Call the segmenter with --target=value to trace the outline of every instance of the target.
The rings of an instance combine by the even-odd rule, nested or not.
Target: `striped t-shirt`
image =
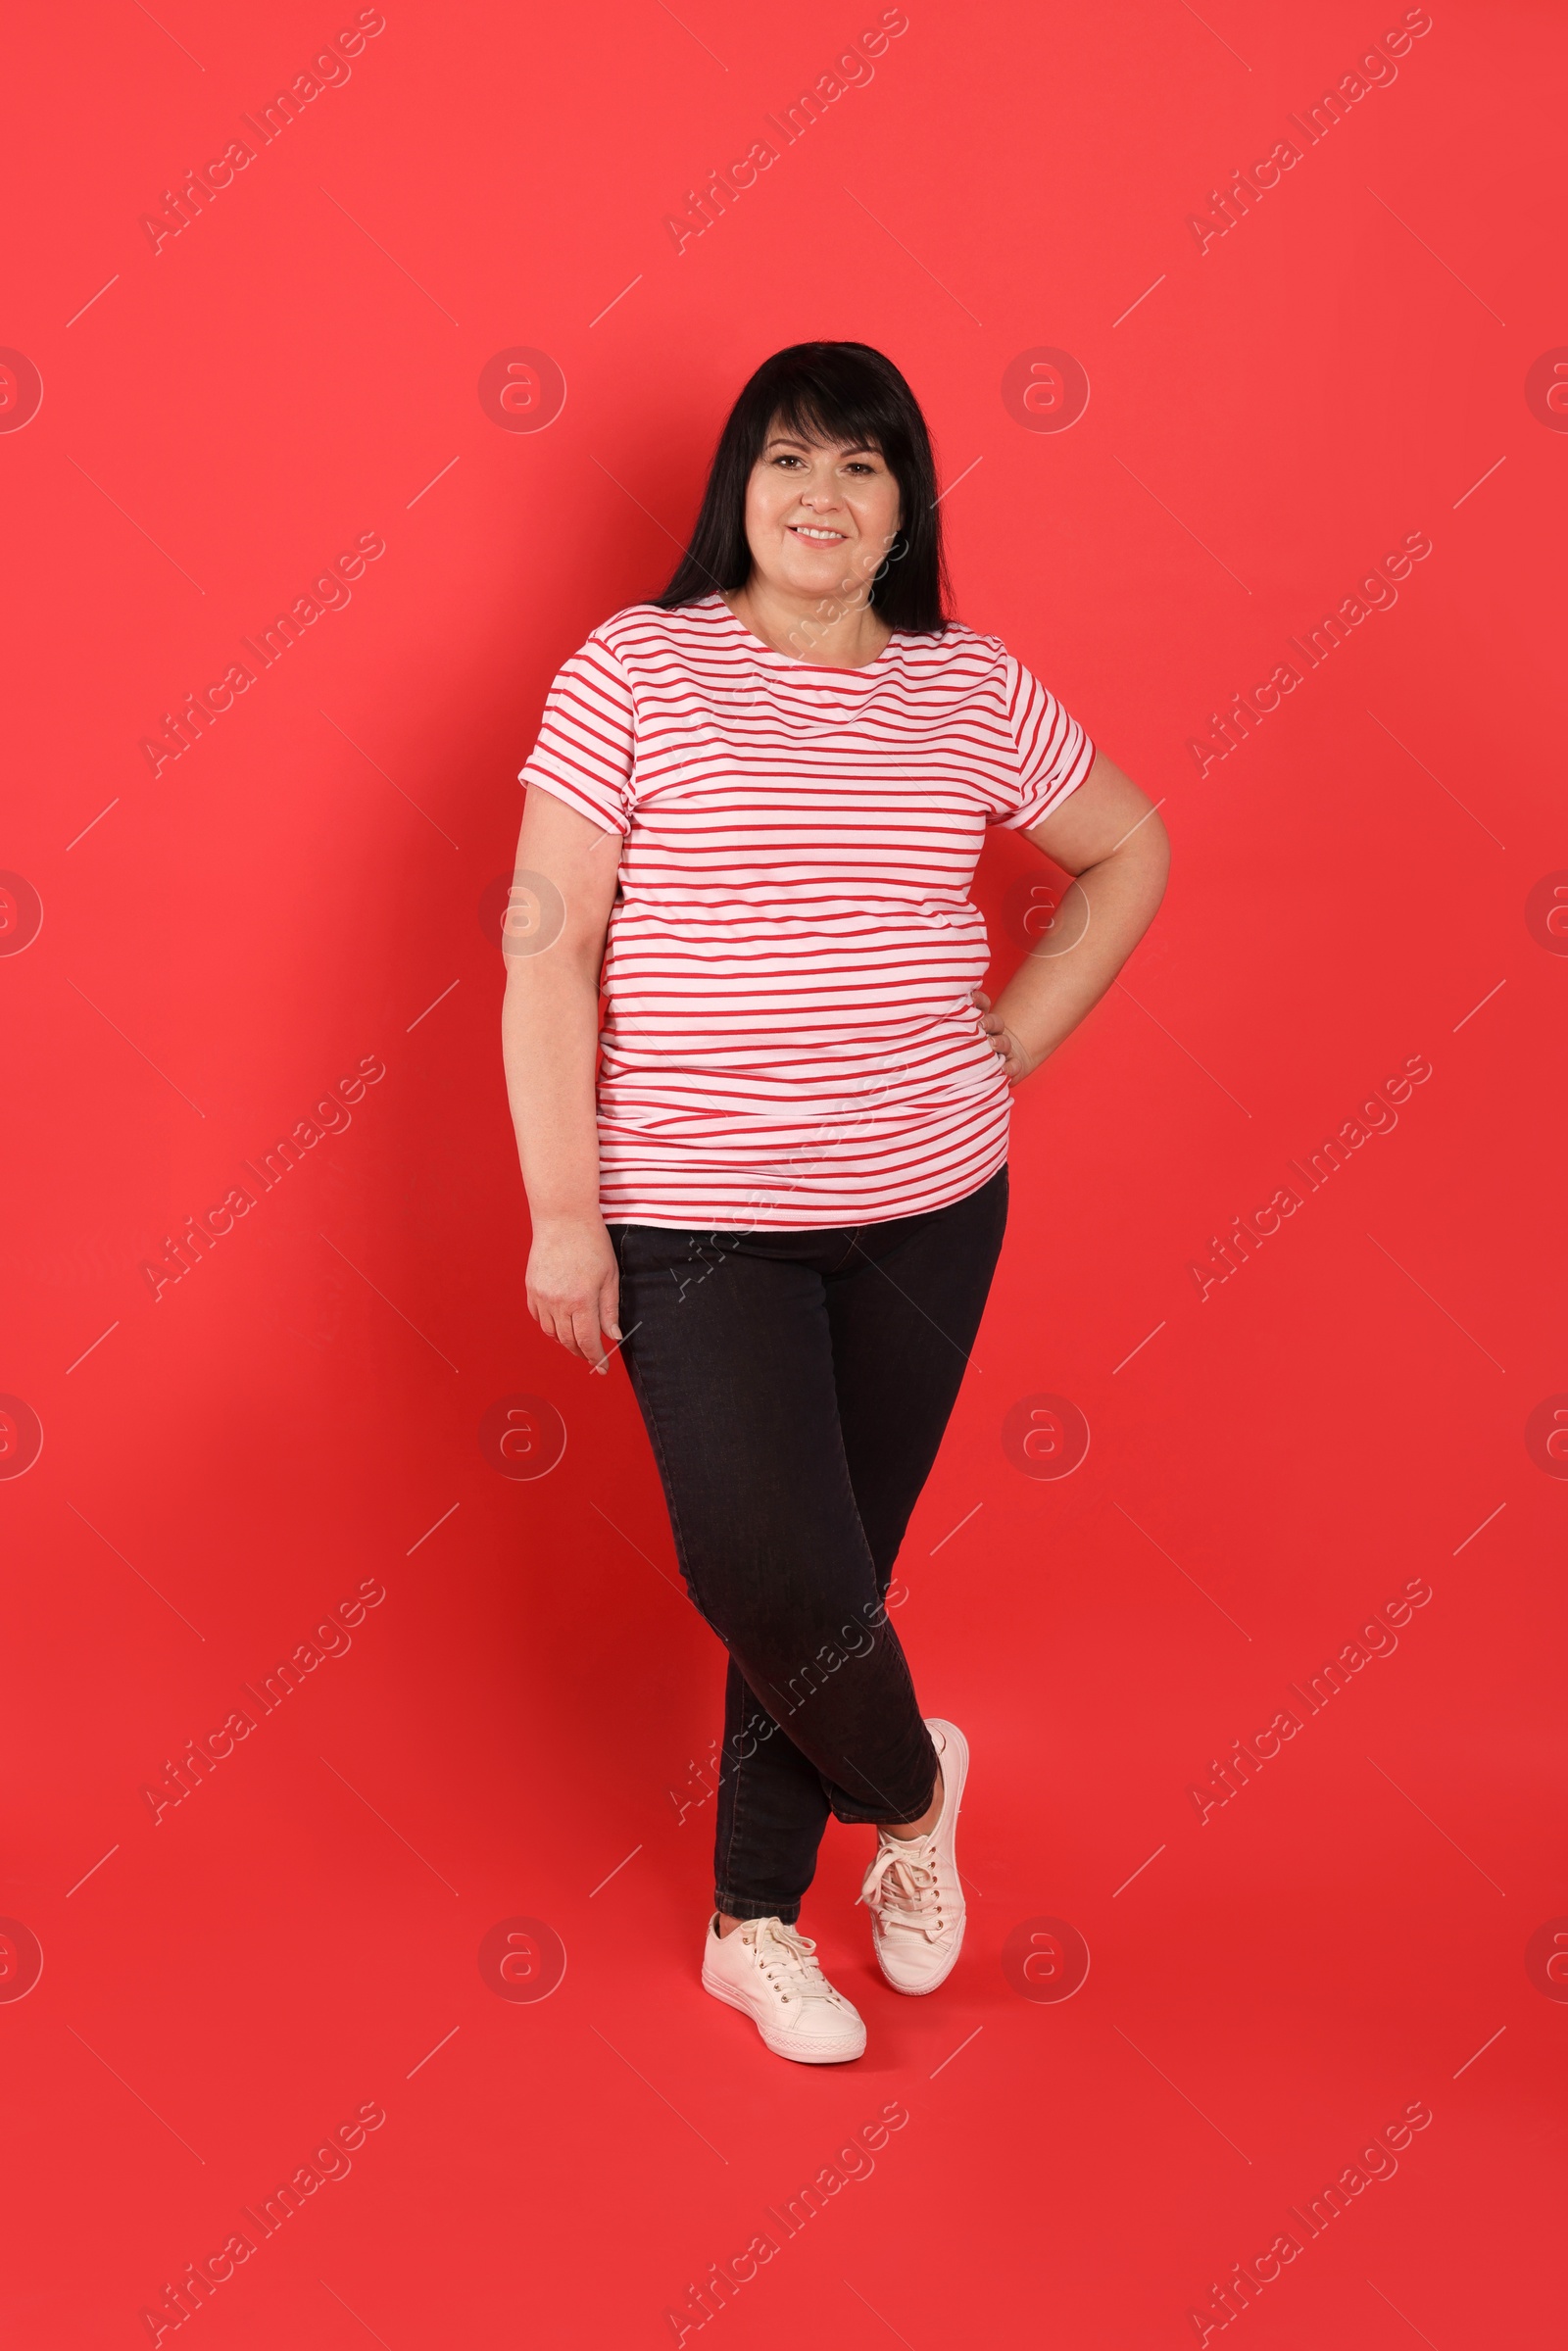
[[[967,895],[987,825],[1034,826],[1088,776],[1095,749],[1081,727],[997,639],[955,624],[940,636],[896,632],[877,660],[860,669],[830,668],[775,652],[751,633],[716,593],[672,612],[635,605],[598,628],[558,673],[521,782],[544,789],[621,839],[617,896],[608,927],[598,1097],[602,1213],[608,1221],[712,1230],[851,1227],[929,1210],[959,1199],[993,1176],[1006,1158],[1009,1088],[969,998],[990,963],[985,922]]]

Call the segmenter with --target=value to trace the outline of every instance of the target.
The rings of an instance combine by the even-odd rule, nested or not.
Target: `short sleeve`
[[[539,786],[602,827],[627,835],[631,824],[636,717],[631,686],[620,661],[600,639],[593,637],[560,668],[550,691],[534,747],[518,777],[523,786]]]
[[[1086,779],[1095,760],[1095,746],[1086,732],[1038,679],[1009,654],[1004,660],[1004,682],[1007,724],[1017,760],[1016,784],[993,821],[1007,829],[1026,829],[1043,820]]]

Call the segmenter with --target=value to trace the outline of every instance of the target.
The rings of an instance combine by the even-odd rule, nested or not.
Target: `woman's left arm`
[[[994,1005],[977,990],[981,1023],[1012,1083],[1020,1083],[1066,1038],[1108,988],[1149,926],[1162,899],[1169,862],[1168,834],[1149,798],[1101,751],[1088,776],[1057,809],[1028,831],[1026,838],[1074,878],[1043,942],[1026,956]]]

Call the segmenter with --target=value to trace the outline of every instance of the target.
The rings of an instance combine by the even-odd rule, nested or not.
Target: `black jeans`
[[[611,1226],[621,1274],[624,1351],[665,1493],[679,1561],[691,1599],[730,1651],[715,1845],[715,1908],[735,1917],[797,1919],[827,1820],[907,1824],[927,1809],[935,1785],[936,1757],[885,1602],[895,1559],[960,1386],[1002,1244],[1007,1205],[1006,1166],[974,1193],[939,1210],[855,1228],[702,1233],[632,1224]]]

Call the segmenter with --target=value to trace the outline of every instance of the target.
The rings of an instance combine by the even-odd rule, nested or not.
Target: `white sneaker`
[[[916,1995],[932,1992],[948,1978],[957,1960],[963,1937],[966,1908],[955,1856],[956,1827],[968,1766],[968,1744],[955,1725],[933,1718],[926,1723],[939,1756],[944,1784],[944,1806],[935,1826],[917,1838],[899,1838],[880,1829],[878,1851],[865,1875],[860,1897],[870,1910],[874,1952],[886,1980],[901,1992]]]
[[[719,2000],[751,2016],[768,2049],[783,2057],[808,2064],[828,2064],[858,2059],[866,2048],[865,2027],[856,2008],[827,1982],[815,1958],[815,1942],[776,1917],[745,1922],[723,1937],[716,1933],[717,1913],[710,1920],[702,1974],[703,1987]]]

